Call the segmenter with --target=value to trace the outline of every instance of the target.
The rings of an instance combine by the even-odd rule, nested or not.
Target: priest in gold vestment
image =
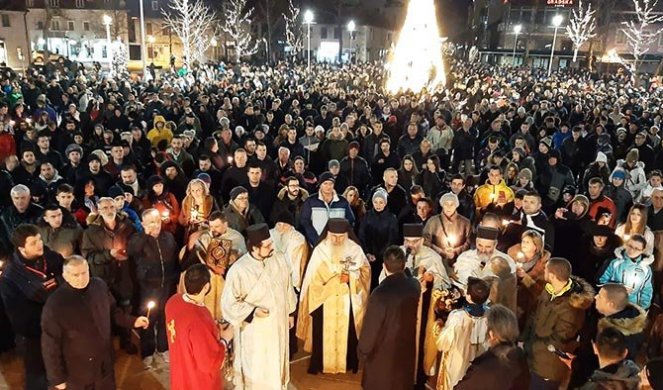
[[[312,354],[308,373],[344,373],[348,371],[358,372],[357,344],[365,309],[369,295],[371,272],[369,263],[362,249],[358,244],[351,226],[346,219],[331,218],[328,223],[319,243],[314,249],[302,283],[298,316],[297,337],[305,341],[304,349]]]

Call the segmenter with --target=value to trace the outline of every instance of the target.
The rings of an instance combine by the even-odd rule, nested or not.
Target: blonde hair
[[[536,253],[539,257],[543,255],[545,249],[542,235],[538,232],[534,230],[530,229],[522,233],[521,237],[521,241],[526,237],[531,239],[534,244],[536,248]]]
[[[187,197],[188,196],[194,197],[191,193],[193,185],[198,184],[202,186],[204,192],[204,196],[208,196],[209,194],[209,189],[205,182],[200,179],[195,178],[197,179],[192,179],[187,186],[186,193]]]

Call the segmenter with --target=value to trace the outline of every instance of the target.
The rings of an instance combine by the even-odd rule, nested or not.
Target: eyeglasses
[[[244,201],[249,199],[249,197],[247,196],[239,196],[235,198],[237,199],[236,200]]]

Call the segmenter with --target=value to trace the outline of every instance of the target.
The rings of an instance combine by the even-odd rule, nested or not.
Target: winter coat
[[[90,268],[90,275],[104,280],[118,301],[120,305],[126,305],[131,297],[133,292],[132,272],[129,260],[121,261],[111,257],[111,249],[126,249],[130,238],[135,232],[133,225],[123,213],[118,213],[116,217],[116,225],[114,230],[109,229],[100,215],[94,214],[88,215],[88,226],[83,235],[81,250],[82,255],[87,258]]]
[[[80,389],[111,390],[115,389],[114,374],[114,350],[111,329],[112,323],[125,328],[132,328],[136,318],[131,316],[118,307],[106,284],[99,278],[92,277],[87,287],[81,290],[72,288],[67,282],[54,292],[44,307],[41,319],[42,329],[42,349],[49,385],[53,386],[66,382],[67,388]]]
[[[609,236],[604,248],[597,248],[593,241],[593,236],[590,234],[583,236],[579,244],[568,258],[572,265],[573,273],[577,276],[593,284],[597,283],[599,278],[614,256],[614,252],[616,248],[622,245],[622,241],[618,236],[614,235]]]
[[[340,174],[348,179],[348,184],[354,186],[359,190],[360,194],[363,193],[371,182],[371,175],[367,161],[363,158],[359,156],[354,159],[345,156],[340,162]]]
[[[553,204],[557,202],[561,196],[562,191],[566,185],[575,185],[575,182],[572,171],[567,167],[558,163],[556,166],[552,167],[550,165],[546,165],[539,173],[537,179],[536,187],[538,191],[542,196],[544,205],[549,204]]]
[[[9,319],[15,334],[34,339],[39,339],[41,332],[40,321],[43,307],[49,297],[56,289],[59,284],[63,283],[62,274],[63,258],[57,253],[44,246],[44,255],[41,260],[43,265],[37,268],[38,273],[28,269],[26,262],[16,250],[11,256],[7,265],[0,276],[0,293],[6,314]]]
[[[14,229],[19,225],[24,223],[37,224],[41,219],[43,211],[42,207],[31,202],[30,204],[24,213],[19,213],[13,204],[8,205],[0,214],[0,255],[8,255],[11,251],[13,247],[10,241],[11,235]]]
[[[647,184],[647,180],[644,168],[644,164],[642,161],[638,161],[632,169],[628,169],[627,165],[625,164],[625,160],[617,160],[617,167],[621,167],[626,173],[626,178],[624,186],[632,195],[633,199],[637,199],[640,195],[640,192],[644,189]]]
[[[555,297],[546,289],[539,295],[535,311],[531,317],[523,335],[528,361],[532,372],[543,378],[560,382],[568,375],[568,369],[555,354],[549,352],[547,348],[551,344],[561,351],[572,353],[577,345],[576,339],[585,319],[585,311],[591,307],[595,294],[593,288],[585,281],[575,277],[571,277],[569,287],[560,295]]]
[[[522,278],[518,278],[517,292],[516,297],[517,310],[515,312],[521,330],[525,328],[526,323],[536,310],[536,304],[539,296],[544,289],[546,283],[544,277],[545,266],[550,258],[550,252],[544,250],[544,253],[539,258],[532,268],[528,270]],[[521,244],[517,244],[508,249],[507,254],[512,258],[520,262],[518,255],[521,250]]]
[[[414,375],[416,350],[414,340],[416,335],[418,303],[420,296],[420,286],[416,279],[409,277],[404,272],[388,276],[372,293],[367,304],[362,328],[358,343],[358,355],[365,362],[362,380],[362,387],[367,390],[397,390],[413,388],[414,383]]]
[[[130,238],[127,251],[129,256],[134,260],[135,268],[136,278],[140,286],[141,290],[164,290],[174,286],[179,277],[178,262],[178,258],[179,248],[173,235],[169,231],[162,230],[157,239],[144,233],[136,233]]]
[[[272,208],[271,214],[269,217],[269,221],[272,226],[276,224],[276,220],[283,212],[289,212],[295,219],[295,227],[299,226],[301,211],[304,202],[309,196],[308,191],[303,188],[300,188],[298,196],[294,200],[289,198],[286,187],[282,187],[277,194],[277,198]]]
[[[306,199],[301,209],[300,220],[300,230],[304,233],[309,245],[313,246],[317,244],[320,236],[327,224],[329,218],[346,218],[352,226],[355,222],[355,218],[351,208],[348,202],[345,198],[337,196],[336,192],[329,204],[325,203],[320,194],[316,193]]]
[[[616,215],[617,222],[623,222],[626,220],[630,208],[633,203],[633,199],[631,194],[623,185],[618,187],[617,187],[612,184],[608,184],[604,189],[604,194],[608,197],[612,199],[615,204],[617,212],[617,217]],[[612,181],[612,174],[609,180]]]
[[[503,193],[505,203],[513,202],[514,198],[514,194],[510,187],[509,188],[503,179],[498,185],[493,185],[488,181],[477,189],[474,195],[474,203],[477,209],[483,209],[494,203],[500,202],[500,197]]]
[[[500,343],[474,359],[471,364],[462,380],[453,388],[456,390],[474,390],[478,389],[487,390],[529,390],[530,375],[524,351],[515,345],[510,343]]]
[[[369,211],[361,222],[359,233],[359,238],[365,253],[374,255],[381,260],[385,249],[390,245],[397,244],[399,239],[398,235],[399,231],[398,221],[395,215],[385,208],[382,212],[377,213],[374,209]]]
[[[579,388],[581,390],[602,390],[606,389],[613,390],[635,390],[639,389],[640,378],[639,377],[640,369],[632,360],[625,360],[619,363],[607,366],[601,369],[597,369],[592,375],[586,384]]]
[[[459,129],[459,130],[455,132],[454,138],[452,142],[453,147],[453,151],[454,165],[464,160],[470,160],[474,158],[474,150],[476,139],[474,135],[469,131],[464,131],[463,129]]]
[[[379,189],[381,189],[388,192],[387,203],[387,209],[393,213],[397,218],[400,217],[402,212],[406,209],[408,202],[408,192],[404,188],[397,184],[391,191],[387,191],[386,187],[382,184],[371,189],[369,195],[366,199],[369,206],[372,207],[372,201],[373,194]]]
[[[423,234],[424,242],[439,253],[451,245],[453,249],[455,257],[466,250],[470,248],[470,237],[472,230],[471,222],[465,217],[456,212],[451,218],[446,217],[443,213],[431,217],[426,223],[424,227]]]
[[[80,247],[83,234],[84,231],[80,225],[76,223],[66,223],[64,221],[60,228],[56,229],[51,228],[48,224],[40,224],[39,229],[43,242],[46,245],[65,258],[72,255],[80,253]]]
[[[654,261],[653,255],[648,255],[644,254],[635,259],[629,258],[624,247],[620,247],[615,250],[615,257],[609,264],[599,279],[600,284],[611,282],[622,284],[626,286],[629,290],[629,301],[647,310],[651,304],[653,293],[653,273],[651,267]]]
[[[249,226],[266,222],[261,212],[253,205],[249,203],[248,210],[245,210],[245,214],[241,214],[234,205],[232,201],[223,208],[223,213],[226,218],[229,227],[239,232],[246,237],[246,230]]]

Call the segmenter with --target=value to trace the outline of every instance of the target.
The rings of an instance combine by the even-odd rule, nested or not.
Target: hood
[[[88,226],[93,225],[102,226],[103,218],[97,213],[90,213],[86,218],[86,222]],[[116,219],[120,222],[121,222],[127,218],[128,218],[128,216],[124,211],[120,210],[119,210],[116,215]]]
[[[307,199],[308,198],[310,194],[309,193],[306,189],[300,187],[300,192],[298,197],[303,200]],[[287,187],[283,187],[278,193],[278,199],[282,200],[285,198],[287,191]]]
[[[649,266],[654,263],[655,259],[653,255],[648,255],[643,254],[641,257],[640,264],[642,265]],[[616,258],[621,259],[625,259],[623,260],[629,259],[626,254],[625,249],[623,246],[619,246],[621,247],[616,248],[614,252]]]
[[[619,161],[618,159],[616,166],[619,167],[623,168],[624,170],[628,172],[635,169],[639,168],[644,170],[644,162],[640,161],[637,161],[634,167],[630,169],[626,166],[625,161],[624,159],[620,159]]]
[[[47,180],[44,176],[40,174],[39,178],[46,183],[49,184],[57,181],[63,179],[59,174],[60,173],[56,170],[55,169],[55,174],[51,180]]]
[[[590,379],[590,382],[599,383],[603,385],[601,388],[620,389],[622,388],[627,389],[638,389],[640,368],[632,360],[625,360],[619,364],[619,366],[615,373],[609,373],[602,370],[595,370]],[[613,386],[605,382],[614,382]]]
[[[642,333],[647,323],[647,314],[643,309],[636,305],[628,304],[626,308],[620,312],[608,317],[601,318],[598,323],[598,328],[599,332],[608,327],[613,327],[620,331],[623,335],[627,336]]]
[[[159,122],[163,122],[165,127],[166,122],[164,117],[160,115],[156,115],[153,120],[153,124],[155,128],[157,126],[155,125]]]
[[[569,304],[573,307],[577,309],[586,310],[590,308],[594,302],[595,292],[592,286],[587,282],[585,280],[575,276],[572,276],[571,279],[573,282],[571,289],[567,294],[569,294]]]

